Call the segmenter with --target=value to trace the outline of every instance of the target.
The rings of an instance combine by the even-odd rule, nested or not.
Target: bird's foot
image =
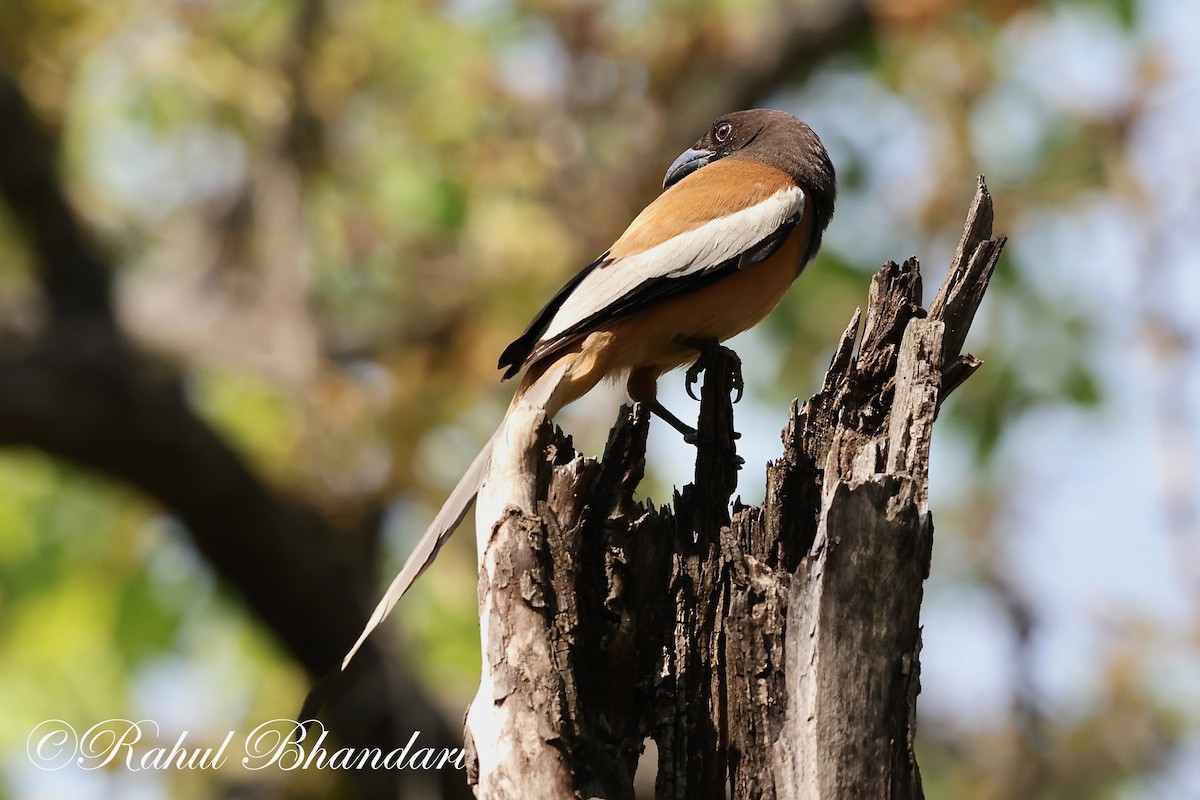
[[[709,369],[720,360],[720,355],[724,355],[729,374],[730,385],[734,392],[733,403],[739,402],[744,394],[744,382],[740,357],[732,349],[725,347],[713,339],[688,339],[684,343],[700,352],[697,360],[687,369],[685,377],[685,389],[691,398],[698,401],[700,398],[693,392],[693,386],[698,382],[700,373]]]
[[[698,445],[705,440],[698,430],[686,424],[664,406],[656,399],[638,401],[644,403],[654,415],[658,417],[680,433],[687,444]],[[733,439],[741,438],[741,433],[733,432]]]

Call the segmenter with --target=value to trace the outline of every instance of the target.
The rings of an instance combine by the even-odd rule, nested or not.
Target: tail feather
[[[474,503],[482,479],[489,463],[494,444],[503,427],[503,422],[472,462],[447,499],[374,610],[358,639],[343,659],[341,669],[345,669],[367,638],[388,615],[397,602],[406,592],[420,575],[431,565],[439,550],[457,528]]]
[[[463,475],[374,610],[358,639],[341,662],[341,671],[345,669],[367,638],[389,614],[398,601],[432,562],[443,544],[457,528],[474,503],[480,486],[489,466],[493,449],[505,430],[507,415]],[[553,414],[560,405],[556,393],[567,374],[570,360],[563,360],[523,387],[513,402],[526,402],[546,410],[548,414]]]

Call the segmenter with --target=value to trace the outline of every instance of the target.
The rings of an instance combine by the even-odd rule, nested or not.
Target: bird
[[[689,438],[697,434],[657,401],[656,389],[659,376],[694,360],[708,345],[721,342],[757,324],[778,304],[801,271],[817,254],[836,201],[836,174],[827,151],[813,129],[792,114],[772,109],[752,109],[723,115],[668,167],[661,192],[632,222],[608,250],[573,276],[539,311],[523,333],[503,350],[498,365],[506,381],[524,371],[508,412],[524,401],[543,410],[548,418],[607,378],[624,376],[628,395]],[[506,417],[472,462],[389,587],[341,665],[343,672],[366,640],[432,560],[474,503],[494,446],[505,430]]]

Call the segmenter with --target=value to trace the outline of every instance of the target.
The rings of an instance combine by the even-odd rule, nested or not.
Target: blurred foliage
[[[702,61],[734,73],[753,67],[756,41],[781,7],[770,0],[572,2],[495,0],[300,2],[277,0],[6,0],[0,18],[0,67],[13,73],[62,147],[62,166],[75,201],[117,264],[121,321],[143,346],[184,371],[189,399],[267,478],[336,515],[385,506],[388,575],[502,412],[508,396],[493,370],[496,356],[565,277],[597,255],[652,195],[667,162],[692,139],[662,140],[677,118],[704,120],[729,108],[676,108],[681,86]],[[948,259],[977,173],[985,170],[998,207],[997,231],[1034,235],[1053,212],[1066,219],[1104,195],[1135,211],[1147,204],[1129,163],[1128,139],[1163,73],[1136,1],[875,0],[873,31],[798,83],[781,73],[761,101],[798,112],[823,136],[839,168],[842,195],[825,251],[749,345],[754,358],[778,364],[775,384],[751,389],[774,406],[813,390],[813,363],[822,365],[880,262],[918,253],[926,265],[928,294]],[[27,730],[44,718],[163,717],[214,734],[291,712],[303,690],[300,674],[219,588],[168,517],[121,486],[32,452],[0,453],[0,748],[16,773],[0,792],[16,793],[32,779],[19,756]],[[930,719],[922,725],[921,761],[929,798],[1135,797],[1200,721],[1151,696],[1139,652],[1124,652],[1097,666],[1102,691],[1085,714],[1059,716],[1034,707],[1042,722],[1032,733],[1018,712],[992,720]],[[970,345],[987,363],[945,410],[947,448],[965,453],[962,497],[1004,497],[1008,486],[1002,450],[1010,429],[1039,408],[1092,409],[1106,402],[1094,346],[1106,317],[1061,289],[1059,249],[1014,249],[1004,262]],[[477,660],[472,549],[465,536],[401,606],[407,654],[453,708],[470,698]],[[28,330],[39,316],[24,243],[0,208],[0,328]],[[1099,37],[1126,90],[1105,94],[1066,67],[1057,75],[1055,47],[1080,49],[1079,37]],[[999,535],[982,504],[948,512],[939,547]],[[999,569],[994,541],[947,578],[983,586]],[[189,780],[226,788],[242,775],[173,778],[176,797],[201,796]],[[610,416],[586,421],[601,432]]]

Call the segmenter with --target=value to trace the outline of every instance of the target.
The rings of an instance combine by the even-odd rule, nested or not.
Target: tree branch
[[[38,256],[39,276],[53,316],[60,318],[93,317],[110,320],[109,271],[83,232],[55,173],[53,149],[24,96],[10,75],[0,69],[0,194],[9,205],[28,236]]]
[[[15,85],[0,75],[0,192],[10,203],[20,229],[28,233],[55,316],[46,331],[34,340],[5,342],[0,349],[0,446],[32,446],[132,484],[171,510],[186,527],[194,543],[226,585],[233,589],[311,675],[322,675],[341,658],[369,613],[372,589],[367,558],[340,545],[338,535],[315,510],[269,489],[222,438],[188,407],[177,378],[136,351],[112,323],[108,309],[107,268],[70,211],[49,154],[52,149],[36,126]],[[328,707],[333,732],[352,747],[399,747],[418,729],[433,747],[457,747],[457,737],[406,670],[386,663],[376,644],[355,660],[362,663]],[[465,781],[451,769],[432,778],[409,773],[356,771],[363,796],[394,797],[398,787],[439,782],[446,797],[467,797]]]

